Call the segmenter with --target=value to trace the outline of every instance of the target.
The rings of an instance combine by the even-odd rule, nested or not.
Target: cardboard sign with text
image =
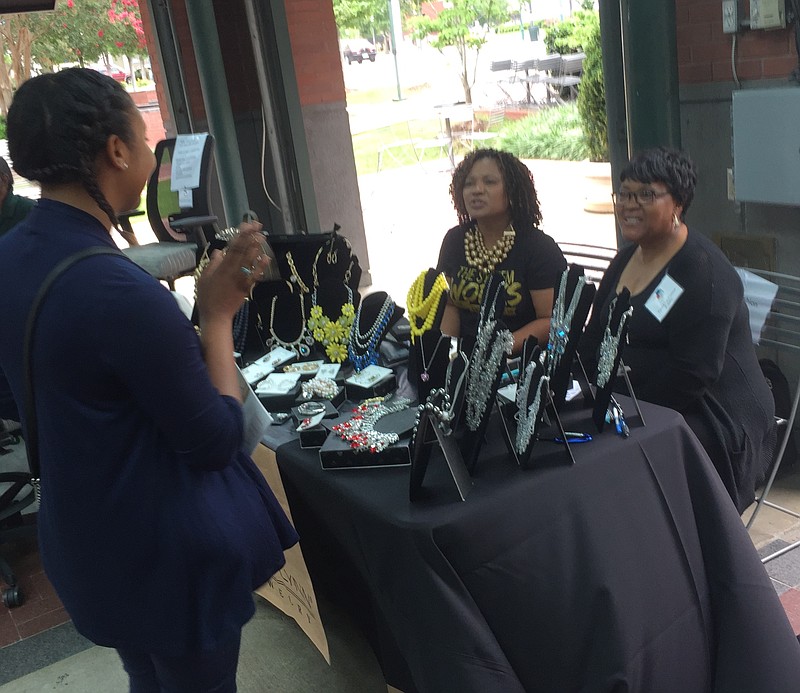
[[[296,621],[330,665],[330,654],[326,635],[320,616],[313,587],[299,543],[285,552],[286,565],[265,584],[256,590],[257,593]],[[288,518],[292,520],[291,514],[283,485],[277,465],[275,452],[259,443],[252,455],[254,461],[263,474]]]

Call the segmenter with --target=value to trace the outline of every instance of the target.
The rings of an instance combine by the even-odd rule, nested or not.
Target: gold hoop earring
[[[676,212],[674,212],[673,215],[673,228],[676,229],[680,226],[680,220]]]

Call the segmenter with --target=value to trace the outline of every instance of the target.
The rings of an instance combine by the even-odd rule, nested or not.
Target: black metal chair
[[[199,163],[199,185],[183,193],[173,189],[173,162],[177,138],[172,138],[160,141],[155,148],[156,167],[147,184],[146,205],[148,221],[159,242],[129,247],[123,250],[126,255],[158,280],[165,281],[173,291],[176,278],[190,275],[194,272],[209,242],[213,239],[216,232],[217,217],[211,213],[210,200],[210,183],[213,159],[214,138],[206,134]],[[123,228],[130,227],[130,214],[121,215]]]
[[[23,512],[35,503],[35,492],[31,483],[31,474],[26,471],[10,471],[0,473],[0,547],[23,538],[35,538],[37,529],[35,523],[26,522],[22,516]],[[2,600],[4,605],[9,608],[20,606],[25,601],[16,576],[8,561],[0,554],[0,576],[7,586],[2,592]],[[0,445],[22,445],[17,434],[4,435]]]
[[[796,357],[800,349],[800,277],[758,269],[747,268],[745,272],[739,270],[743,281],[745,298],[751,311],[751,330],[753,326],[753,315],[760,307],[766,314],[760,333],[752,336],[758,348],[759,354],[777,357],[785,355],[787,367],[796,368]],[[767,506],[793,518],[800,519],[800,513],[768,500],[769,495],[784,460],[796,420],[800,394],[800,375],[798,375],[789,411],[776,416],[779,433],[778,444],[769,466],[767,480],[761,492],[756,498],[756,505],[746,524],[748,530],[752,527],[763,506]],[[799,547],[800,541],[795,541],[760,559],[765,563]],[[772,284],[772,288],[760,281],[759,278]]]

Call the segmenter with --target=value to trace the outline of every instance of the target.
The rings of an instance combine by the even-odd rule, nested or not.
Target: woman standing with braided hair
[[[542,343],[547,341],[555,288],[566,265],[563,254],[554,241],[540,230],[541,216],[537,195],[530,171],[521,161],[509,153],[492,149],[478,149],[466,156],[455,169],[449,189],[460,224],[448,231],[441,245],[438,268],[448,279],[450,287],[449,301],[442,320],[442,331],[453,336],[475,335],[484,288],[492,271],[500,272],[506,281],[506,300],[502,319],[514,335],[514,353],[519,352],[526,338],[533,335]]]
[[[198,285],[200,339],[166,288],[121,254],[103,254],[84,259],[60,276],[42,303],[32,353],[42,492],[38,521],[41,554],[45,570],[79,632],[97,644],[117,648],[131,679],[131,692],[234,692],[241,628],[255,611],[251,591],[271,577],[284,563],[283,550],[296,542],[296,535],[257,468],[243,450],[243,416],[232,343],[232,318],[267,264],[258,224],[245,224],[226,252],[212,258]],[[0,239],[0,310],[4,316],[0,362],[20,407],[24,408],[23,336],[31,303],[46,275],[62,260],[90,246],[116,248],[109,233],[120,211],[134,208],[156,161],[146,141],[144,121],[126,91],[116,81],[91,70],[75,68],[31,78],[16,93],[7,118],[10,156],[18,173],[41,184],[41,199],[25,221]]]

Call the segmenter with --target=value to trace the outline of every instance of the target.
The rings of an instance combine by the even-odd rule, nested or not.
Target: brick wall
[[[286,14],[296,73],[300,100],[302,106],[337,102],[346,100],[337,31],[331,0],[293,0],[286,3]]]
[[[677,49],[678,53],[679,79],[681,84],[696,83],[721,82],[734,80],[731,61],[732,35],[722,32],[722,4],[717,0],[676,0]],[[799,63],[794,44],[794,28],[788,28],[768,31],[760,30],[756,31],[744,30],[737,35],[736,72],[739,80],[752,80],[786,78]]]

